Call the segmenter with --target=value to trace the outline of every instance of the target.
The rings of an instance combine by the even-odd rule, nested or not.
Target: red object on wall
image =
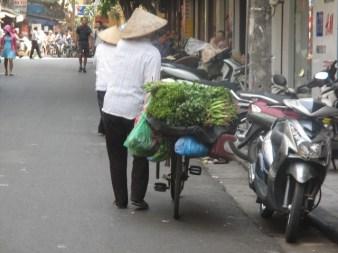
[[[333,26],[334,14],[327,14],[325,26],[325,33],[326,35],[330,35],[333,34]]]

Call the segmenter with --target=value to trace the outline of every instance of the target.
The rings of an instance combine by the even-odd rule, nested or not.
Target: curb
[[[321,208],[319,208],[309,214],[308,219],[311,225],[316,228],[324,234],[327,238],[336,243],[338,243],[338,218],[332,215],[328,212]]]

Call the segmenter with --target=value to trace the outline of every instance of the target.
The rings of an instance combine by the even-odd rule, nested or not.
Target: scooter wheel
[[[305,185],[297,182],[295,182],[295,188],[291,205],[290,213],[289,214],[286,229],[285,238],[286,236],[286,241],[290,243],[294,243],[297,239],[299,235],[298,233],[299,231],[300,221],[302,217],[303,211],[304,195],[305,189]]]
[[[274,212],[274,211],[268,208],[265,204],[261,203],[259,205],[259,212],[262,218],[266,219],[271,218]]]

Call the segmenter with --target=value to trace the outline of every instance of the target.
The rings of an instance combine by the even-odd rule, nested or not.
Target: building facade
[[[336,19],[338,14],[338,0],[284,0],[275,5],[271,6],[271,24],[272,28],[271,41],[271,48],[272,74],[282,74],[287,77],[288,83],[292,87],[302,84],[311,79],[315,72],[321,71],[327,62],[338,58],[337,45],[338,38],[337,33],[338,28]],[[250,0],[180,0],[180,15],[181,19],[180,32],[182,37],[194,37],[208,42],[213,35],[219,30],[224,31],[226,39],[233,49],[234,54],[245,54],[247,50],[247,29],[250,29],[250,13],[252,6]]]

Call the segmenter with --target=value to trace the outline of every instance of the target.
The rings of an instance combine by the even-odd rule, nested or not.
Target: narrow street
[[[291,246],[288,252],[273,235],[264,233],[254,221],[240,209],[238,205],[228,193],[224,192],[223,187],[209,176],[206,172],[200,177],[192,176],[184,189],[182,201],[182,218],[179,222],[172,219],[172,205],[169,193],[159,193],[154,191],[152,185],[154,181],[154,166],[152,166],[152,174],[147,199],[150,205],[150,210],[145,212],[135,212],[130,208],[126,210],[118,210],[113,205],[113,197],[104,138],[96,134],[99,113],[94,88],[95,77],[93,63],[89,63],[87,74],[77,72],[77,61],[73,59],[44,59],[40,60],[16,60],[15,65],[15,77],[0,76],[0,252],[7,253],[52,253],[56,252],[91,253],[95,252],[102,253],[191,253],[219,252],[234,253],[268,253],[297,252]]]

